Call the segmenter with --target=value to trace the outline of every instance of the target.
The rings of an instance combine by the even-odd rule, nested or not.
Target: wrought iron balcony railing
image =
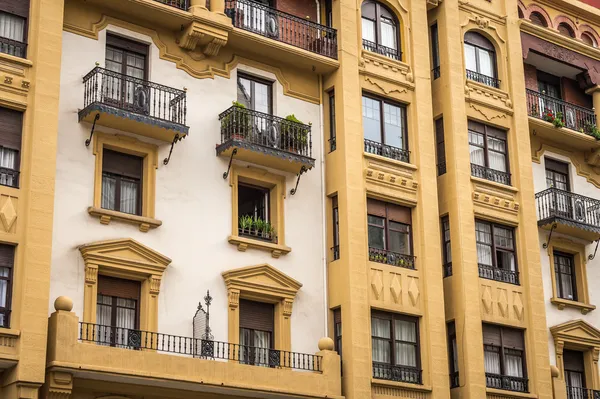
[[[472,176],[488,180],[502,184],[510,186],[511,184],[511,174],[509,173],[471,163],[471,172]]]
[[[596,116],[593,110],[573,104],[567,102],[527,88],[526,92],[528,109],[528,115],[533,117],[551,122],[558,117],[561,120],[565,127],[591,135],[591,129],[596,126]]]
[[[600,390],[595,390],[587,388],[580,387],[576,387],[566,386],[567,395],[567,399],[600,399]]]
[[[454,388],[459,387],[459,372],[454,372],[449,375],[450,379],[450,388]]]
[[[515,271],[497,268],[487,265],[479,264],[479,276],[486,279],[509,283],[512,284],[519,285],[519,272]]]
[[[373,362],[373,378],[417,384],[422,384],[422,370],[414,367],[394,365],[383,363]]]
[[[490,373],[486,373],[486,387],[492,388],[512,391],[519,392],[528,392],[528,379],[526,378],[508,376]]]
[[[368,51],[374,52],[387,57],[397,60],[401,61],[402,57],[402,53],[397,49],[387,47],[365,39],[363,39],[363,48]]]
[[[546,225],[558,221],[563,223],[595,232],[600,234],[600,200],[565,191],[555,188],[549,188],[535,195],[538,217],[538,225]]]
[[[367,139],[364,139],[364,151],[373,154],[378,155],[408,163],[410,156],[410,151],[371,140]]]
[[[369,260],[374,262],[386,264],[405,268],[410,269],[415,269],[416,257],[411,255],[398,253],[387,250],[369,247]]]
[[[96,105],[109,109],[117,110],[116,114],[126,112],[179,125],[185,126],[187,108],[186,91],[173,88],[111,71],[100,67],[96,67],[83,78],[84,88],[84,111],[80,111],[80,117],[87,107]]]
[[[27,44],[19,41],[14,40],[4,37],[0,37],[0,52],[3,53],[22,58],[26,57]]]
[[[263,4],[250,0],[225,0],[225,12],[232,20],[233,25],[238,28],[318,54],[337,60],[337,33],[335,29],[283,12]]]
[[[79,336],[81,341],[92,342],[102,345],[135,350],[152,350],[180,355],[186,355],[210,360],[221,359],[238,362],[251,365],[276,368],[286,368],[322,372],[322,357],[317,355],[298,353],[266,348],[262,348],[204,339],[199,339],[138,330],[114,327],[84,322],[80,322]]]
[[[12,169],[3,167],[0,167],[0,185],[12,187],[17,188],[19,187],[19,181],[20,171]]]
[[[489,86],[496,88],[500,88],[500,80],[494,77],[479,73],[475,71],[470,70],[466,69],[466,78],[473,81]]]
[[[219,115],[221,126],[221,144],[231,141],[236,141],[259,146],[272,150],[282,151],[308,158],[312,158],[312,141],[311,126],[259,112],[236,106],[232,106]]]
[[[186,11],[188,10],[189,6],[190,0],[154,0],[160,3]]]

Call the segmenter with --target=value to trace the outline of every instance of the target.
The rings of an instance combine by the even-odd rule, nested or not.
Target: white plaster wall
[[[539,241],[547,322],[548,327],[554,326],[571,320],[582,319],[600,329],[600,310],[595,310],[584,316],[578,309],[567,308],[560,310],[550,302],[552,295],[552,270],[550,264],[550,260],[547,250],[542,247],[543,243],[547,242],[548,231],[539,229]],[[545,170],[545,158],[550,158],[559,161],[569,163],[570,186],[572,192],[595,199],[600,199],[600,190],[588,182],[585,178],[578,175],[575,168],[568,157],[547,151],[541,158],[541,163],[533,163],[534,188],[536,193],[546,189]],[[600,252],[593,261],[588,261],[586,266],[587,270],[588,288],[591,304],[600,306],[600,260]],[[554,342],[548,328],[550,358],[551,364],[556,365],[556,360]],[[572,237],[568,237],[570,240],[586,244],[586,257],[594,251],[595,245],[584,241],[580,241]],[[561,235],[553,232],[553,238]]]
[[[165,272],[159,297],[159,332],[192,337],[192,319],[198,303],[209,289],[214,299],[211,309],[211,326],[216,340],[227,341],[227,295],[221,272],[231,269],[264,263],[272,265],[303,284],[295,300],[292,318],[292,350],[297,352],[316,353],[318,339],[325,334],[325,322],[323,246],[323,194],[321,177],[322,140],[320,136],[320,109],[317,105],[283,95],[283,90],[273,74],[242,65],[237,68],[274,81],[274,114],[283,117],[292,113],[305,123],[313,125],[313,155],[316,159],[316,167],[302,176],[296,196],[288,195],[296,181],[296,175],[288,174],[286,181],[288,196],[284,201],[286,245],[292,247],[292,252],[278,259],[272,258],[269,252],[250,249],[243,253],[226,241],[231,232],[231,187],[222,177],[229,160],[215,155],[215,146],[220,140],[218,114],[227,109],[236,98],[236,70],[232,71],[231,78],[197,79],[176,68],[174,63],[159,59],[158,50],[149,37],[109,25],[95,40],[64,32],[63,40],[60,104],[50,303],[48,311],[53,312],[52,302],[62,294],[74,299],[74,310],[81,319],[83,306],[84,264],[77,246],[95,241],[130,237],[171,258],[172,262]],[[147,233],[140,232],[136,226],[115,222],[107,226],[87,214],[87,207],[92,205],[95,159],[91,146],[85,147],[84,142],[90,134],[91,124],[78,123],[77,111],[84,106],[82,77],[91,70],[96,62],[104,66],[106,35],[107,30],[151,44],[150,55],[149,80],[176,88],[187,88],[187,123],[190,127],[189,137],[175,145],[170,163],[166,166],[161,162],[169,153],[170,145],[160,142],[156,192],[156,218],[163,222],[162,226]],[[98,131],[112,132],[101,126]]]

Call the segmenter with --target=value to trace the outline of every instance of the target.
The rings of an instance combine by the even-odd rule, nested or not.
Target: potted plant
[[[239,227],[241,234],[249,234],[251,233],[253,220],[251,216],[247,215],[244,215],[239,218]]]
[[[556,128],[561,128],[565,126],[564,120],[563,119],[563,115],[560,111],[555,114],[551,109],[546,109],[545,113],[544,111],[543,119],[548,122],[552,123]]]
[[[286,116],[285,121],[282,121],[280,125],[280,140],[281,142],[280,147],[290,152],[295,152],[300,153],[304,152],[308,141],[308,136],[310,131],[310,127],[303,124],[303,122],[297,119],[294,114]]]
[[[595,124],[591,123],[587,122],[589,123],[586,123],[585,127],[579,130],[583,133],[585,133],[593,137],[598,140],[600,140],[600,131]]]
[[[221,128],[222,132],[225,132],[225,139],[244,140],[251,133],[251,118],[249,113],[245,111],[246,107],[245,105],[236,101],[232,101],[233,106],[228,110],[226,115],[221,120]]]

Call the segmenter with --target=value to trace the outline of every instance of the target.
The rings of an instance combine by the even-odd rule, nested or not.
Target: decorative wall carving
[[[480,106],[476,105],[471,102],[469,105],[469,107],[476,111],[478,114],[484,117],[486,121],[492,121],[495,119],[507,119],[507,113],[505,112],[495,112],[491,110],[484,106]]]
[[[1,227],[2,231],[10,233],[16,233],[17,210],[18,208],[18,198],[12,196],[0,194],[0,217]]]
[[[514,220],[516,217],[520,208],[520,204],[516,200],[516,189],[507,186],[505,187],[499,184],[489,183],[481,179],[472,178],[473,188],[473,200],[476,214],[487,214],[502,219]]]
[[[400,61],[397,61],[381,55],[372,53],[368,51],[363,51],[359,63],[361,75],[364,75],[365,81],[378,86],[382,86],[380,90],[391,90],[385,83],[392,83],[391,87],[403,86],[402,92],[406,92],[406,89],[414,90],[414,77],[409,65]],[[380,82],[381,79],[385,82]]]
[[[483,280],[480,284],[480,295],[482,303],[481,312],[483,321],[507,323],[518,326],[524,325],[525,321],[524,314],[524,309],[522,287],[489,280]]]
[[[407,205],[415,205],[417,202],[417,195],[418,183],[415,178],[416,167],[408,164],[380,159],[380,157],[373,156],[369,154],[365,154],[365,175],[367,191],[379,194],[381,196],[386,196],[393,197],[397,202],[399,198]]]
[[[420,280],[418,271],[388,265],[371,263],[370,279],[371,295],[371,303],[379,308],[385,308],[396,311],[407,311],[411,313],[420,313],[422,308],[421,301]]]
[[[413,390],[409,388],[405,388],[388,386],[373,384],[372,388],[372,392],[375,399],[378,396],[386,396],[402,398],[419,399],[430,399],[432,395],[428,392],[425,392],[417,390]]]
[[[471,107],[485,117],[488,121],[496,118],[507,117],[503,114],[512,115],[513,113],[513,104],[509,97],[508,93],[474,81],[466,80],[465,91],[466,100],[474,104],[480,105]],[[500,114],[492,112],[494,110],[502,112]],[[481,107],[491,108],[491,111]]]
[[[363,87],[379,92],[380,94],[389,95],[395,93],[400,94],[408,92],[408,89],[404,87],[398,87],[398,85],[372,77],[366,76],[364,78],[364,82]]]

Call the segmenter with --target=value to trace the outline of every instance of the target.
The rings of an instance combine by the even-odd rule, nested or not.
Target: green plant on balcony
[[[308,142],[308,138],[310,131],[310,127],[305,125],[292,114],[285,117],[285,121],[280,122],[280,132],[281,148],[286,149],[291,152],[302,152]]]
[[[253,218],[248,215],[244,215],[239,217],[239,221],[238,226],[242,234],[251,234],[253,225]]]
[[[579,130],[582,133],[584,133],[593,137],[597,140],[600,140],[600,130],[595,124],[588,122],[587,122],[584,127]]]
[[[227,133],[230,139],[245,139],[251,134],[251,116],[246,110],[246,106],[238,101],[232,101],[233,106],[227,114],[221,120],[222,127]]]
[[[276,232],[274,227],[270,222],[266,221],[259,217],[253,217],[249,215],[244,215],[239,217],[238,227],[240,234],[249,236],[253,236],[258,238],[265,239],[271,241],[275,241],[276,237]]]
[[[565,126],[563,114],[560,112],[553,113],[555,112],[550,109],[546,109],[546,110],[543,115],[543,119],[548,122],[552,123],[556,128],[561,128]]]

